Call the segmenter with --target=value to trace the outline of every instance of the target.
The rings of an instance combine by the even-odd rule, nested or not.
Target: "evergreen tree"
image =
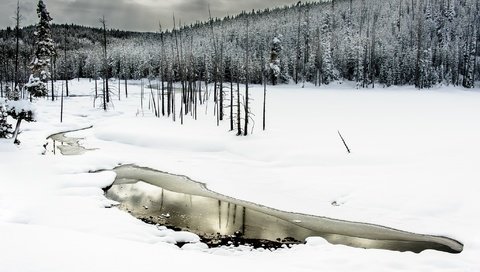
[[[36,39],[35,44],[35,55],[31,65],[32,74],[30,76],[29,81],[26,85],[27,89],[33,97],[41,97],[47,95],[47,83],[50,76],[49,67],[51,58],[54,54],[54,42],[52,38],[50,23],[52,19],[43,1],[39,0],[38,4],[37,13],[40,20],[36,27],[36,30],[34,34]]]
[[[279,77],[281,73],[281,65],[279,55],[281,53],[282,49],[280,37],[276,36],[273,40],[272,42],[272,46],[271,50],[269,67],[270,69],[270,76],[272,84],[275,85],[277,84]]]
[[[322,69],[321,73],[322,79],[322,83],[327,84],[339,78],[337,76],[337,71],[335,70],[333,61],[332,56],[331,44],[332,34],[330,24],[330,16],[326,16],[323,23],[322,30],[322,35],[323,39],[322,44]]]
[[[474,86],[475,59],[476,47],[475,41],[474,41],[476,37],[476,32],[474,27],[472,25],[469,37],[466,42],[464,52],[464,56],[465,68],[463,82],[463,87],[468,88],[473,88]]]
[[[446,18],[448,19],[451,23],[456,15],[454,7],[454,0],[446,0],[445,3],[444,13]]]
[[[7,119],[8,115],[7,110],[4,104],[2,103],[0,103],[0,138],[4,138],[11,137],[9,136],[13,133],[12,129],[12,125],[7,122]]]

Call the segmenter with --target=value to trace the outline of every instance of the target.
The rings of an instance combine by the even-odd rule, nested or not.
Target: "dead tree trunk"
[[[161,38],[161,54],[160,71],[159,76],[160,74],[161,82],[161,98],[162,102],[161,107],[162,116],[165,116],[165,97],[164,72],[164,66],[165,52],[164,35],[160,24]]]
[[[67,57],[67,29],[65,29],[64,38],[64,77],[66,89],[66,95],[68,98],[69,94],[68,77]]]
[[[21,123],[22,119],[20,116],[17,120],[17,122],[15,130],[13,135],[14,143],[14,144],[18,144],[20,143],[17,138],[18,136]]]
[[[263,123],[263,129],[265,132],[266,128],[266,95],[267,87],[266,78],[264,81],[264,87],[263,104],[263,119],[262,117]]]
[[[15,51],[15,58],[14,79],[14,87],[13,91],[17,91],[18,86],[19,82],[18,76],[19,56],[19,49],[20,29],[20,20],[21,22],[20,5],[18,0],[17,2],[17,6],[16,10],[15,17],[14,17],[16,25],[15,26],[15,38],[16,42]]]
[[[128,86],[127,78],[126,74],[124,74],[125,79],[124,80],[125,93],[127,99],[128,97],[128,89],[127,84]]]
[[[110,102],[109,92],[108,81],[109,77],[108,64],[107,56],[108,58],[107,51],[107,42],[106,23],[104,15],[100,21],[102,23],[103,29],[103,51],[104,57],[103,55],[104,61],[103,59],[104,67],[104,79],[105,83],[104,87],[104,92],[103,94],[105,98],[103,99],[107,102],[105,103],[104,104],[104,110],[108,109],[107,108],[105,104]]]
[[[236,105],[237,111],[237,121],[236,119],[237,127],[237,134],[238,136],[242,135],[241,122],[241,109],[240,90],[240,72],[241,71],[237,70],[237,107]]]
[[[60,123],[64,122],[63,121],[63,117],[64,105],[64,91],[63,86],[62,84],[61,95],[61,104],[60,119]]]
[[[180,104],[180,116],[181,124],[183,125],[184,106],[185,92],[185,88],[183,80],[183,70],[181,60],[179,43],[177,33],[176,26],[176,22],[175,15],[173,15],[173,31],[175,40],[177,64],[180,75],[180,79],[182,83],[182,92]]]
[[[233,131],[234,129],[234,125],[233,108],[233,73],[233,69],[232,65],[230,65],[230,102],[230,131]],[[229,63],[231,64],[231,62]]]
[[[55,56],[52,56],[51,59],[51,63],[52,63],[50,67],[51,71],[51,98],[53,102],[54,100],[54,76],[55,78],[54,71],[54,67],[55,59],[54,61]]]
[[[244,131],[244,136],[248,136],[249,113],[249,53],[250,49],[249,34],[249,21],[247,18],[246,33],[246,68],[245,73],[246,71],[246,77],[245,75],[246,80],[245,85],[246,83],[245,92],[245,106],[244,104],[245,110]]]

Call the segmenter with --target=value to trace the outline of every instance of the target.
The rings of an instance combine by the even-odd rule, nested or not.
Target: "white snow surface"
[[[60,123],[60,101],[40,100],[36,101],[37,123],[22,124],[21,146],[14,146],[11,140],[0,140],[0,271],[193,271],[480,271],[480,216],[479,186],[480,91],[449,87],[421,91],[408,87],[366,89],[356,90],[350,83],[336,84],[327,87],[269,86],[267,96],[267,131],[261,131],[261,111],[263,88],[257,85],[251,90],[256,123],[253,135],[240,138],[228,131],[228,119],[217,128],[211,101],[206,116],[204,107],[199,108],[199,121],[186,116],[184,126],[167,118],[156,118],[148,108],[147,94],[143,114],[140,108],[140,87],[137,81],[129,85],[129,97],[114,97],[114,106],[107,112],[94,107],[92,97],[78,96],[92,93],[93,81],[70,81],[70,93],[78,97],[65,98],[64,122]],[[458,255],[428,250],[420,254],[360,249],[328,244],[322,238],[310,237],[306,244],[273,252],[248,248],[230,248],[207,249],[194,234],[172,231],[146,224],[113,207],[113,202],[105,198],[101,189],[114,181],[114,172],[88,173],[93,170],[113,168],[120,163],[132,163],[186,176],[206,184],[211,189],[223,194],[284,210],[378,224],[413,232],[449,236],[465,244],[464,251]],[[70,133],[76,137],[83,137],[82,145],[97,149],[78,156],[42,155],[47,136],[57,132],[90,126],[94,129]],[[341,132],[353,153],[348,154],[336,131]],[[181,249],[174,245],[175,241],[192,242]]]

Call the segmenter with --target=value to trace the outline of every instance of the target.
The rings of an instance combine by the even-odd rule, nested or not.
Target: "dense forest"
[[[427,88],[437,84],[463,85],[468,88],[474,87],[475,80],[480,78],[479,55],[480,0],[338,0],[329,2],[301,3],[291,6],[260,11],[245,12],[233,17],[216,18],[186,26],[177,18],[160,18],[163,22],[175,20],[176,28],[162,32],[160,24],[158,33],[128,32],[108,29],[107,17],[107,51],[104,55],[102,27],[96,28],[71,25],[53,25],[52,30],[57,52],[52,61],[52,74],[54,79],[91,78],[112,77],[124,79],[161,78],[171,82],[190,81],[212,82],[216,81],[261,83],[266,78],[270,84],[293,82],[298,83],[310,82],[317,85],[326,84],[336,80],[356,81],[358,87],[368,87],[398,85],[415,85],[419,88]],[[3,86],[17,77],[20,83],[27,82],[34,41],[32,26],[18,29],[14,27],[0,31],[0,81]],[[19,35],[18,58],[16,54],[16,36]],[[18,62],[17,72],[11,67]]]

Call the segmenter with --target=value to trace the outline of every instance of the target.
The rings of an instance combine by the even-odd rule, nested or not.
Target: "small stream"
[[[419,253],[428,249],[452,253],[460,253],[463,249],[463,244],[453,239],[446,237],[412,233],[378,225],[340,220],[319,216],[287,212],[226,196],[209,190],[204,183],[197,182],[187,177],[133,165],[123,165],[110,170],[116,172],[116,179],[112,185],[104,189],[106,197],[119,203],[119,208],[148,223],[164,226],[177,230],[190,231],[200,236],[203,242],[212,247],[227,245],[247,245],[272,249],[302,243],[309,237],[322,237],[330,243],[368,249],[381,249],[397,251],[408,251]],[[91,150],[80,146],[81,138],[66,137],[67,133],[88,129],[89,127],[55,134],[48,137],[45,152],[51,152],[55,154],[58,149],[62,155],[80,155]]]
[[[80,155],[84,154],[89,151],[96,150],[94,149],[88,149],[82,146],[80,143],[85,138],[81,138],[69,137],[65,134],[70,133],[90,129],[94,126],[90,126],[84,128],[66,131],[50,135],[47,139],[47,142],[44,146],[45,149],[44,154],[50,153],[57,154],[57,150],[63,155],[71,156],[72,155]]]
[[[382,249],[398,251],[411,251],[417,253],[430,249],[452,253],[460,253],[463,249],[463,244],[455,240],[445,237],[411,233],[377,225],[346,221],[317,216],[287,212],[222,195],[208,189],[205,184],[194,181],[188,178],[134,165],[123,165],[112,170],[117,174],[115,181],[111,187],[105,189],[107,198],[120,202],[119,208],[146,222],[188,231],[195,233],[202,237],[202,241],[213,247],[228,244],[241,244],[246,241],[250,245],[261,247],[277,247],[284,245],[303,243],[307,237],[318,236],[322,237],[332,244],[340,244],[360,248],[373,249]]]

